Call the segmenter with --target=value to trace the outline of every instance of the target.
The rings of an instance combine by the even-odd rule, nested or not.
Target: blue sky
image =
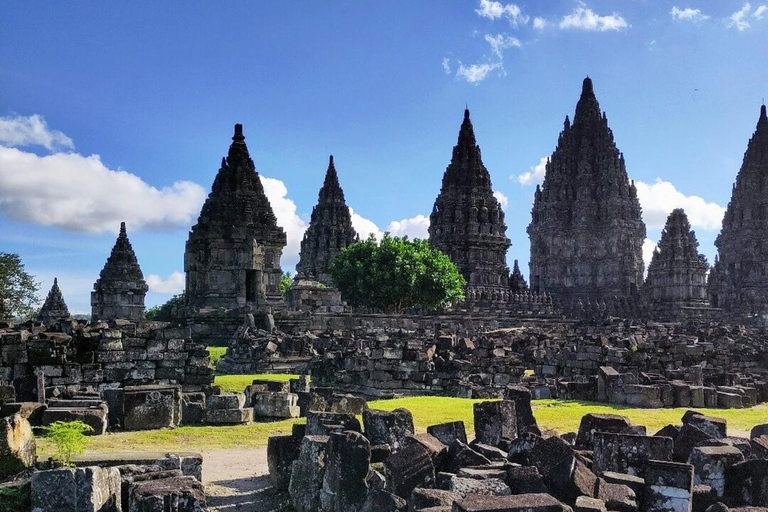
[[[768,95],[768,4],[738,1],[522,1],[516,2],[466,1],[308,2],[132,2],[123,4],[72,2],[3,2],[0,6],[0,246],[0,251],[20,253],[29,270],[40,278],[43,296],[56,275],[71,311],[89,312],[89,292],[114,242],[120,220],[124,220],[150,288],[147,305],[161,303],[181,289],[184,243],[230,142],[233,123],[243,123],[249,149],[290,242],[283,259],[284,270],[293,270],[302,232],[318,193],[331,152],[358,229],[424,236],[428,216],[455,143],[465,104],[469,106],[484,160],[507,213],[508,235],[513,244],[508,257],[527,269],[529,247],[525,230],[542,159],[553,151],[566,114],[572,115],[584,77],[589,74],[632,178],[637,180],[648,231],[648,253],[660,234],[666,214],[676,207],[686,207],[704,253],[713,261],[721,217],[764,96]]]

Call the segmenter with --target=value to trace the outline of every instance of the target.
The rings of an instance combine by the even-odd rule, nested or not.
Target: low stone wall
[[[133,323],[119,320],[110,323],[100,322],[82,324],[75,321],[64,323],[50,329],[37,325],[6,326],[0,329],[0,380],[13,384],[17,401],[37,401],[37,370],[44,375],[46,387],[79,388],[89,386],[98,391],[111,388],[150,384],[181,384],[185,391],[200,391],[213,383],[213,372],[209,367],[209,359],[206,346],[193,340],[189,328],[162,322],[145,322]]]

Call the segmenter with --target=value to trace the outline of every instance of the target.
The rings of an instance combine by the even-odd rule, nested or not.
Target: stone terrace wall
[[[524,379],[528,385],[551,384],[557,379],[580,381],[593,387],[600,367],[611,366],[621,373],[657,373],[669,379],[684,379],[686,369],[701,364],[704,382],[715,385],[729,385],[737,374],[768,375],[768,336],[765,332],[720,326],[699,326],[674,324],[636,324],[617,322],[598,326],[582,324],[552,323],[544,327],[526,326],[498,330],[473,336],[436,336],[428,331],[360,333],[345,337],[337,333],[322,335],[315,344],[318,354],[310,365],[314,385],[340,388],[372,396],[381,396],[431,393],[465,396],[492,396],[507,385],[520,382],[526,368],[535,370],[535,376]]]
[[[209,358],[205,345],[195,342],[190,335],[190,329],[162,322],[141,322],[137,324],[119,320],[109,323],[102,322],[82,324],[75,321],[63,323],[49,330],[40,325],[0,326],[0,381],[12,383],[16,389],[16,399],[36,401],[37,369],[45,375],[46,386],[91,386],[98,390],[117,387],[150,384],[182,384],[185,390],[194,391],[201,390],[213,382],[213,372],[209,367]]]

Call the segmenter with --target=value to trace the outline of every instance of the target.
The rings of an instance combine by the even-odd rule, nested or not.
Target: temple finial
[[[334,166],[334,159],[333,155],[330,155],[329,162],[329,166]]]
[[[245,140],[243,133],[243,129],[242,124],[239,123],[234,125],[234,134],[232,138],[233,141],[240,142]]]
[[[468,106],[466,103],[465,106],[464,119],[467,120],[469,119],[470,115],[469,111]]]
[[[120,231],[119,235],[122,236],[127,236],[126,229],[126,223],[123,221],[120,226]]]
[[[54,286],[57,286],[58,284],[57,277],[55,277],[54,280]]]
[[[582,94],[589,94],[594,95],[594,92],[593,83],[590,77],[588,76],[584,79],[583,83]]]

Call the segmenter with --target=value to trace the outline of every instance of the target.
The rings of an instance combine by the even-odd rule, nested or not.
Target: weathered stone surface
[[[320,496],[321,509],[325,512],[358,512],[367,499],[368,489],[366,478],[368,474],[370,461],[370,443],[362,434],[352,431],[332,432],[329,437],[323,481]]]
[[[130,507],[128,512],[164,512],[169,509],[175,512],[206,512],[206,500],[203,485],[192,477],[182,476],[171,478],[165,478],[134,483],[130,485]]]
[[[253,409],[249,408],[245,408],[241,409],[206,409],[205,414],[205,423],[213,425],[226,425],[247,424],[253,421]]]
[[[30,423],[18,413],[0,419],[0,482],[34,465],[37,459],[36,444]]]
[[[567,116],[556,149],[547,163],[544,184],[535,191],[531,223],[528,228],[531,245],[531,290],[548,292],[563,298],[580,297],[593,301],[613,297],[627,297],[636,294],[643,281],[642,247],[646,232],[635,185],[628,178],[624,160],[614,142],[613,135],[595,97],[591,79],[585,78],[572,126]]]
[[[491,463],[489,459],[472,449],[457,439],[449,446],[448,457],[449,455],[447,470],[451,472],[457,472],[461,467],[481,466],[490,465]]]
[[[690,512],[692,507],[693,493],[693,466],[674,462],[649,461],[646,467],[645,481],[646,485],[644,492],[645,507],[648,512]]]
[[[596,497],[605,503],[609,510],[620,512],[638,512],[638,501],[635,491],[627,485],[616,483],[611,483],[599,478],[597,485]]]
[[[257,310],[272,307],[277,310],[285,307],[279,285],[281,274],[280,257],[286,244],[286,235],[278,223],[245,142],[241,125],[237,123],[227,157],[223,159],[209,195],[201,210],[197,223],[191,228],[185,251],[186,295],[189,306],[193,308],[223,308],[229,310],[251,305]]]
[[[727,421],[721,418],[706,416],[695,411],[687,411],[682,418],[684,424],[689,424],[695,426],[713,438],[718,439],[723,438],[727,436]]]
[[[481,402],[473,404],[475,434],[477,442],[493,446],[498,446],[504,439],[511,441],[517,438],[517,421],[514,401],[504,400],[500,401]]]
[[[724,501],[735,506],[762,506],[768,503],[768,459],[754,459],[735,464],[726,468],[725,479]]]
[[[671,461],[673,451],[673,440],[667,437],[643,436],[628,434],[616,434],[597,432],[593,435],[594,443],[594,471],[600,473],[607,471],[622,473],[643,477],[645,466],[648,460]]]
[[[287,490],[289,486],[294,461],[298,459],[301,448],[302,438],[291,435],[280,436],[274,435],[269,437],[267,447],[267,459],[269,470],[270,482],[273,488],[280,490]]]
[[[420,444],[415,443],[402,449],[388,458],[384,462],[384,473],[387,483],[387,491],[406,499],[410,496],[414,489],[418,487],[431,487],[435,481],[435,469],[429,451]]]
[[[340,430],[350,430],[358,432],[362,432],[360,424],[357,418],[353,415],[345,413],[336,413],[315,411],[310,411],[307,417],[306,435],[328,435],[330,432]]]
[[[694,447],[705,441],[713,439],[711,436],[697,427],[690,424],[684,424],[677,435],[674,440],[674,447],[673,460],[682,463],[686,463],[689,459]]]
[[[511,489],[513,494],[542,493],[547,493],[547,488],[538,470],[535,466],[509,466],[507,469],[507,481]]]
[[[251,396],[251,402],[256,417],[279,418],[297,418],[300,414],[300,409],[298,405],[298,396],[292,393],[276,392],[265,392],[263,393],[257,393]]]
[[[208,410],[227,409],[236,409],[243,408],[245,404],[245,395],[238,393],[230,393],[228,394],[213,395],[207,398],[206,406]]]
[[[495,496],[471,495],[456,502],[453,507],[453,512],[572,512],[571,507],[565,505],[549,494],[540,493],[538,494],[526,494],[507,496]]]
[[[31,499],[33,512],[121,512],[121,494],[120,475],[117,468],[85,467],[83,468],[66,468],[34,472],[31,478]]]
[[[509,400],[515,402],[515,411],[517,419],[517,428],[518,434],[529,431],[537,434],[540,433],[537,423],[532,411],[531,402],[531,392],[528,388],[518,385],[507,385],[504,390],[504,396],[505,400]]]
[[[465,426],[463,421],[456,421],[435,425],[427,426],[427,432],[439,440],[439,441],[449,447],[456,438],[466,445],[467,441]]]
[[[456,145],[453,149],[451,161],[444,174],[441,189],[430,216],[429,243],[449,256],[467,281],[467,301],[472,302],[478,300],[489,299],[492,291],[508,291],[509,270],[506,264],[506,253],[511,244],[507,237],[503,210],[494,196],[490,176],[482,161],[480,149],[477,144],[468,108],[466,109]]]
[[[453,503],[461,498],[459,495],[450,491],[441,489],[419,488],[415,488],[410,497],[411,510],[419,510],[432,507],[452,507]]]
[[[144,311],[144,300],[148,287],[130,242],[127,236],[125,222],[121,222],[119,235],[103,268],[91,294],[92,320],[107,320],[124,319],[136,322],[141,321]]]
[[[574,512],[607,512],[606,505],[603,501],[595,498],[591,498],[586,496],[581,496],[577,498],[575,503]]]
[[[736,179],[729,204],[724,217],[722,229],[715,242],[719,253],[709,277],[709,292],[711,304],[734,314],[746,316],[764,313],[768,298],[767,252],[752,241],[764,238],[768,225],[764,221],[762,212],[766,207],[768,200],[762,192],[768,169],[768,118],[763,104],[756,129],[747,147],[741,168]]]
[[[708,485],[713,489],[718,497],[722,497],[725,489],[725,476],[726,468],[732,465],[743,461],[745,456],[736,448],[729,446],[700,446],[694,448],[690,457],[690,463],[694,468],[694,483]]]
[[[326,399],[326,410],[330,412],[336,412],[360,415],[367,409],[367,403],[365,399],[354,395],[333,393],[331,396]]]
[[[128,387],[124,388],[123,409],[124,427],[125,431],[149,430],[179,426],[181,415],[181,386],[165,386],[153,385],[151,386],[142,386]]]
[[[407,409],[399,408],[390,412],[370,409],[363,412],[363,422],[366,437],[370,440],[371,444],[386,444],[390,446],[393,454],[401,449],[405,438],[414,434],[413,416]]]
[[[471,478],[467,478],[459,476],[452,476],[450,483],[450,491],[455,493],[463,498],[471,494],[491,495],[496,496],[511,495],[511,489],[503,480],[495,478],[479,479]]]
[[[592,439],[595,432],[600,432],[620,434],[628,434],[633,433],[631,423],[627,417],[618,415],[589,413],[582,416],[575,444],[577,448],[589,450],[595,448]]]
[[[181,424],[187,426],[198,426],[204,423],[206,404],[206,397],[204,393],[200,392],[196,392],[192,393],[183,393],[182,398],[182,404]]]
[[[318,203],[313,209],[308,227],[301,242],[300,259],[296,267],[297,275],[312,278],[326,285],[332,285],[330,277],[330,264],[342,249],[354,242],[357,238],[357,234],[352,225],[350,213],[345,201],[344,194],[339,182],[332,154],[331,155],[324,182],[319,192]]]
[[[316,512],[320,510],[320,495],[323,484],[329,438],[328,436],[314,435],[308,435],[303,438],[298,459],[294,462],[289,485],[289,492],[294,508],[299,512]]]
[[[373,489],[368,495],[359,512],[407,512],[408,508],[407,502],[402,498],[383,490]]]
[[[404,439],[403,446],[406,447],[414,443],[421,444],[430,454],[436,471],[440,471],[446,466],[448,458],[448,446],[445,445],[433,436],[429,434],[415,434]]]

